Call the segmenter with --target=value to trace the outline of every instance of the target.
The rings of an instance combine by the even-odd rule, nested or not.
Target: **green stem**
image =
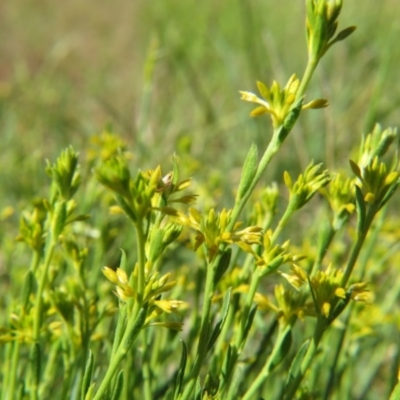
[[[228,400],[232,399],[237,398],[236,388],[236,384],[231,384],[235,371],[236,364],[243,349],[245,336],[245,332],[254,298],[256,292],[261,278],[261,275],[257,269],[252,276],[250,286],[247,294],[245,303],[241,317],[240,330],[236,336],[235,345],[236,352],[234,353],[230,362],[232,366],[229,370],[229,376],[226,377],[226,385],[229,389],[228,394],[226,398]]]
[[[180,400],[187,400],[192,397],[192,393],[195,387],[196,381],[201,369],[202,364],[206,355],[209,336],[210,317],[212,300],[214,289],[214,277],[215,271],[214,264],[217,265],[218,256],[217,259],[212,263],[208,263],[207,268],[206,284],[205,288],[201,322],[200,333],[196,357],[190,376],[189,380]]]
[[[7,400],[8,397],[8,393],[15,393],[15,381],[14,384],[14,392],[10,392],[11,385],[9,382],[14,374],[16,377],[16,370],[12,372],[12,366],[10,369],[10,363],[13,364],[15,355],[17,356],[16,360],[15,365],[17,365],[19,351],[15,351],[15,347],[17,346],[17,342],[9,342],[5,347],[5,351],[4,355],[6,360],[2,366],[3,370],[3,375],[1,391],[0,400]]]
[[[100,400],[109,388],[115,373],[120,365],[121,362],[126,355],[130,349],[132,344],[137,337],[141,330],[145,321],[147,313],[147,307],[141,309],[136,318],[132,317],[129,321],[126,329],[122,338],[121,343],[116,352],[102,381],[96,394],[93,398],[93,400]]]
[[[9,377],[10,380],[8,385],[4,385],[6,390],[8,386],[8,393],[16,393],[16,383],[18,371],[18,363],[19,359],[20,343],[19,341],[15,341],[12,345],[11,367]],[[40,251],[34,251],[31,263],[30,270],[34,273],[36,271],[40,262]],[[22,309],[21,314],[21,323],[24,319],[28,310]],[[29,292],[28,296],[31,294]]]
[[[246,300],[241,319],[241,323],[240,332],[237,336],[236,344],[238,348],[242,346],[245,333],[245,329],[248,321],[248,319],[256,292],[261,279],[261,275],[258,269],[253,273],[251,280],[249,289],[247,293]]]
[[[283,400],[289,400],[293,398],[305,374],[312,362],[317,352],[318,346],[325,330],[327,326],[326,321],[324,316],[320,316],[318,319],[317,325],[313,337],[310,342],[301,364],[299,372],[295,376],[291,376],[291,380],[284,394]]]
[[[255,396],[260,387],[264,384],[265,381],[268,377],[272,369],[273,365],[273,361],[278,355],[280,351],[287,334],[289,333],[292,328],[292,324],[290,323],[279,330],[279,333],[274,345],[274,347],[267,361],[255,380],[253,382],[242,398],[242,400],[249,400]]]
[[[121,362],[128,352],[133,342],[138,335],[145,321],[147,313],[147,307],[143,307],[145,283],[145,238],[142,221],[138,221],[135,225],[137,242],[138,266],[137,281],[132,273],[129,283],[135,287],[137,293],[137,297],[132,310],[127,310],[120,314],[121,319],[116,336],[117,343],[113,345],[112,355],[108,369],[93,400],[100,399],[109,388],[113,378]],[[125,307],[132,306],[129,301]],[[126,324],[124,318],[128,318]]]
[[[290,202],[289,202],[288,206],[285,211],[284,215],[281,218],[276,228],[275,229],[271,238],[271,245],[274,244],[286,225],[293,214],[294,212]]]
[[[137,301],[142,305],[145,286],[145,245],[146,239],[144,234],[142,221],[139,221],[136,225],[135,223],[137,241],[138,261],[138,276],[137,297]]]
[[[329,375],[323,399],[328,400],[334,387],[334,383],[335,383],[338,372],[337,366],[341,352],[343,348],[344,339],[347,332],[347,329],[353,309],[353,304],[350,304],[348,312],[345,319],[343,323],[343,328],[340,330],[338,340],[337,340],[335,352],[331,366],[329,369]]]
[[[309,58],[307,64],[306,69],[301,80],[299,88],[297,92],[297,98],[296,100],[304,96],[305,95],[305,91],[309,83],[318,64],[319,60],[314,58]]]
[[[33,332],[33,340],[38,342],[40,334],[40,330],[42,322],[43,294],[45,287],[47,283],[48,271],[57,242],[56,240],[50,237],[49,243],[46,247],[44,265],[36,296],[36,302],[34,323]]]
[[[349,280],[360,252],[363,245],[368,232],[374,218],[377,212],[377,210],[372,206],[368,211],[365,220],[364,226],[362,230],[357,237],[357,241],[351,253],[347,264],[345,270],[341,283],[341,287],[345,287]]]

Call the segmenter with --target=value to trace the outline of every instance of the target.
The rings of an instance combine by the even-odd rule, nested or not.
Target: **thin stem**
[[[292,323],[286,325],[279,330],[278,336],[275,342],[274,347],[264,366],[250,387],[246,392],[242,398],[242,400],[249,400],[255,396],[260,387],[264,384],[265,381],[268,377],[273,367],[272,362],[277,356],[280,351],[287,334],[289,333],[292,328]]]
[[[138,302],[142,304],[145,285],[145,242],[146,240],[143,229],[142,221],[139,221],[136,225],[135,223],[137,241],[138,261],[138,285],[137,290]]]
[[[293,208],[291,206],[290,201],[286,209],[277,226],[273,232],[273,234],[271,238],[271,245],[274,244],[286,225],[293,214],[294,212]]]
[[[119,347],[113,358],[105,375],[93,400],[100,400],[108,389],[110,385],[115,373],[120,365],[120,364],[130,349],[132,344],[137,337],[144,323],[147,312],[147,308],[142,308],[138,314],[136,318],[130,318],[126,329],[122,339]]]
[[[232,359],[230,362],[232,367],[229,371],[229,376],[226,377],[227,386],[230,387],[226,398],[230,400],[231,399],[236,398],[236,385],[231,385],[232,378],[234,374],[237,361],[238,360],[244,345],[245,332],[248,321],[253,300],[261,278],[261,276],[258,270],[256,270],[252,277],[249,289],[247,293],[246,300],[242,314],[241,318],[240,329],[236,336],[235,345],[236,352],[232,355]]]
[[[190,375],[190,379],[180,400],[186,400],[191,398],[194,387],[201,368],[202,363],[206,355],[208,342],[211,307],[214,288],[214,276],[215,272],[214,265],[216,261],[212,263],[208,263],[207,268],[206,284],[204,294],[200,332],[198,345],[196,358]]]
[[[317,352],[318,346],[325,330],[327,326],[326,325],[325,317],[323,316],[318,318],[317,325],[315,329],[314,334],[310,342],[301,364],[300,369],[297,375],[291,377],[292,379],[286,390],[284,394],[284,400],[289,400],[293,398],[305,374],[312,362]]]
[[[16,393],[16,383],[18,371],[18,366],[20,345],[20,341],[15,341],[12,345],[11,367],[10,369],[9,378],[10,380],[9,385],[4,385],[6,390],[8,386],[8,393]],[[30,271],[35,272],[37,269],[40,262],[40,251],[34,251],[31,262]],[[23,308],[21,312],[21,322],[23,321],[26,315],[27,310]]]
[[[299,88],[297,92],[297,100],[305,95],[305,91],[309,83],[318,64],[319,60],[314,58],[309,58],[307,64],[306,69],[301,80]]]
[[[362,230],[359,234],[355,245],[351,253],[341,282],[341,286],[344,287],[346,286],[349,280],[355,265],[364,242],[370,227],[375,216],[377,211],[375,208],[371,207],[368,211],[365,220],[365,225]]]

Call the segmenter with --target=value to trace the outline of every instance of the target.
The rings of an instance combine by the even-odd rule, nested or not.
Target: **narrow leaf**
[[[194,396],[194,400],[202,400],[202,388],[200,383],[200,379],[198,378],[197,377],[195,392]]]
[[[210,337],[207,347],[207,351],[209,351],[219,336],[221,332],[227,316],[229,311],[231,294],[231,288],[229,288],[227,292],[226,292],[224,296],[223,303],[221,311],[221,318],[217,323]]]
[[[22,288],[21,295],[21,304],[25,313],[27,310],[28,305],[29,301],[29,298],[32,292],[34,283],[35,282],[35,278],[33,273],[32,270],[29,270],[25,277]]]
[[[289,329],[286,333],[284,338],[278,351],[275,355],[271,362],[271,370],[273,369],[282,362],[282,361],[288,353],[291,347],[292,341],[292,331],[290,330]]]
[[[287,380],[285,386],[285,391],[291,384],[296,378],[298,376],[302,374],[301,367],[302,362],[309,346],[310,340],[306,340],[302,345],[298,351],[292,362],[289,372]]]
[[[400,400],[400,379],[399,381],[392,392],[389,400]]]
[[[174,399],[178,399],[179,395],[182,391],[182,387],[187,360],[187,348],[186,344],[182,340],[182,351],[179,369],[178,369],[176,377]]]
[[[225,250],[221,257],[217,266],[216,269],[214,277],[214,286],[218,283],[226,271],[230,264],[231,256],[232,251],[231,248],[227,248],[229,249]]]
[[[111,400],[119,400],[121,392],[122,392],[123,384],[123,370],[122,370],[118,373],[117,377],[116,382],[112,396]]]
[[[237,196],[237,200],[240,200],[246,194],[250,187],[257,170],[258,160],[258,149],[254,142],[251,146],[244,163],[241,177]]]
[[[251,310],[247,319],[244,330],[243,337],[243,343],[246,341],[247,337],[253,323],[254,318],[257,310],[257,305],[254,305]]]
[[[40,381],[41,359],[40,343],[36,342],[31,346],[30,353],[31,372],[33,379],[34,389],[33,389],[36,393],[38,390]]]
[[[148,252],[148,260],[151,262],[155,262],[161,255],[163,251],[165,246],[164,247],[163,240],[164,232],[162,229],[158,229],[155,233],[152,234],[151,240],[149,244],[150,248]]]
[[[362,192],[359,186],[355,184],[356,204],[356,209],[358,218],[357,225],[358,233],[362,233],[363,229],[365,223],[366,211],[365,203]]]
[[[126,271],[126,253],[123,249],[119,249],[121,250],[121,257],[120,261],[119,268],[125,271]]]
[[[351,168],[353,172],[358,178],[362,180],[362,178],[361,171],[359,167],[354,161],[350,160],[349,159],[349,163]]]
[[[334,39],[333,38],[332,44],[345,39],[353,33],[357,28],[356,26],[351,26],[349,27],[344,29],[338,33]]]
[[[82,381],[81,392],[81,399],[86,399],[86,395],[88,391],[91,382],[92,376],[93,367],[94,359],[93,354],[91,350],[89,350],[88,358],[87,361],[85,369],[84,376]]]
[[[92,400],[94,393],[95,385],[97,384],[93,383],[88,389],[88,390],[84,399],[85,400]]]

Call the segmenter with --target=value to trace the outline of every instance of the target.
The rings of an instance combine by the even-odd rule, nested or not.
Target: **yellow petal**
[[[255,117],[263,115],[269,112],[270,112],[270,110],[263,106],[260,106],[251,111],[250,116]]]

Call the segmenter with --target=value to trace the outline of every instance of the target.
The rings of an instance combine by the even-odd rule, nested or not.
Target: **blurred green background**
[[[0,97],[1,167],[0,172],[1,208],[39,194],[48,181],[44,171],[45,159],[53,160],[65,146],[71,144],[84,155],[88,149],[90,137],[109,126],[127,142],[138,167],[153,167],[159,163],[167,167],[174,152],[183,157],[183,162],[196,180],[213,183],[227,194],[238,180],[243,159],[252,141],[264,148],[268,142],[271,132],[268,118],[250,119],[248,114],[252,107],[240,100],[238,90],[256,91],[256,79],[270,84],[274,78],[284,85],[292,73],[302,75],[306,60],[303,1],[283,0],[277,2],[269,0],[194,1],[182,0],[147,1],[139,0],[93,1],[7,0],[0,3]],[[334,46],[322,62],[309,90],[309,99],[315,96],[329,98],[330,108],[305,113],[270,169],[268,178],[281,178],[283,169],[295,170],[308,164],[311,158],[326,162],[328,166],[348,168],[349,148],[378,121],[384,125],[399,125],[400,87],[397,80],[400,61],[400,47],[396,43],[400,34],[400,2],[393,0],[379,1],[344,1],[340,29],[355,24],[359,28],[349,39]]]

